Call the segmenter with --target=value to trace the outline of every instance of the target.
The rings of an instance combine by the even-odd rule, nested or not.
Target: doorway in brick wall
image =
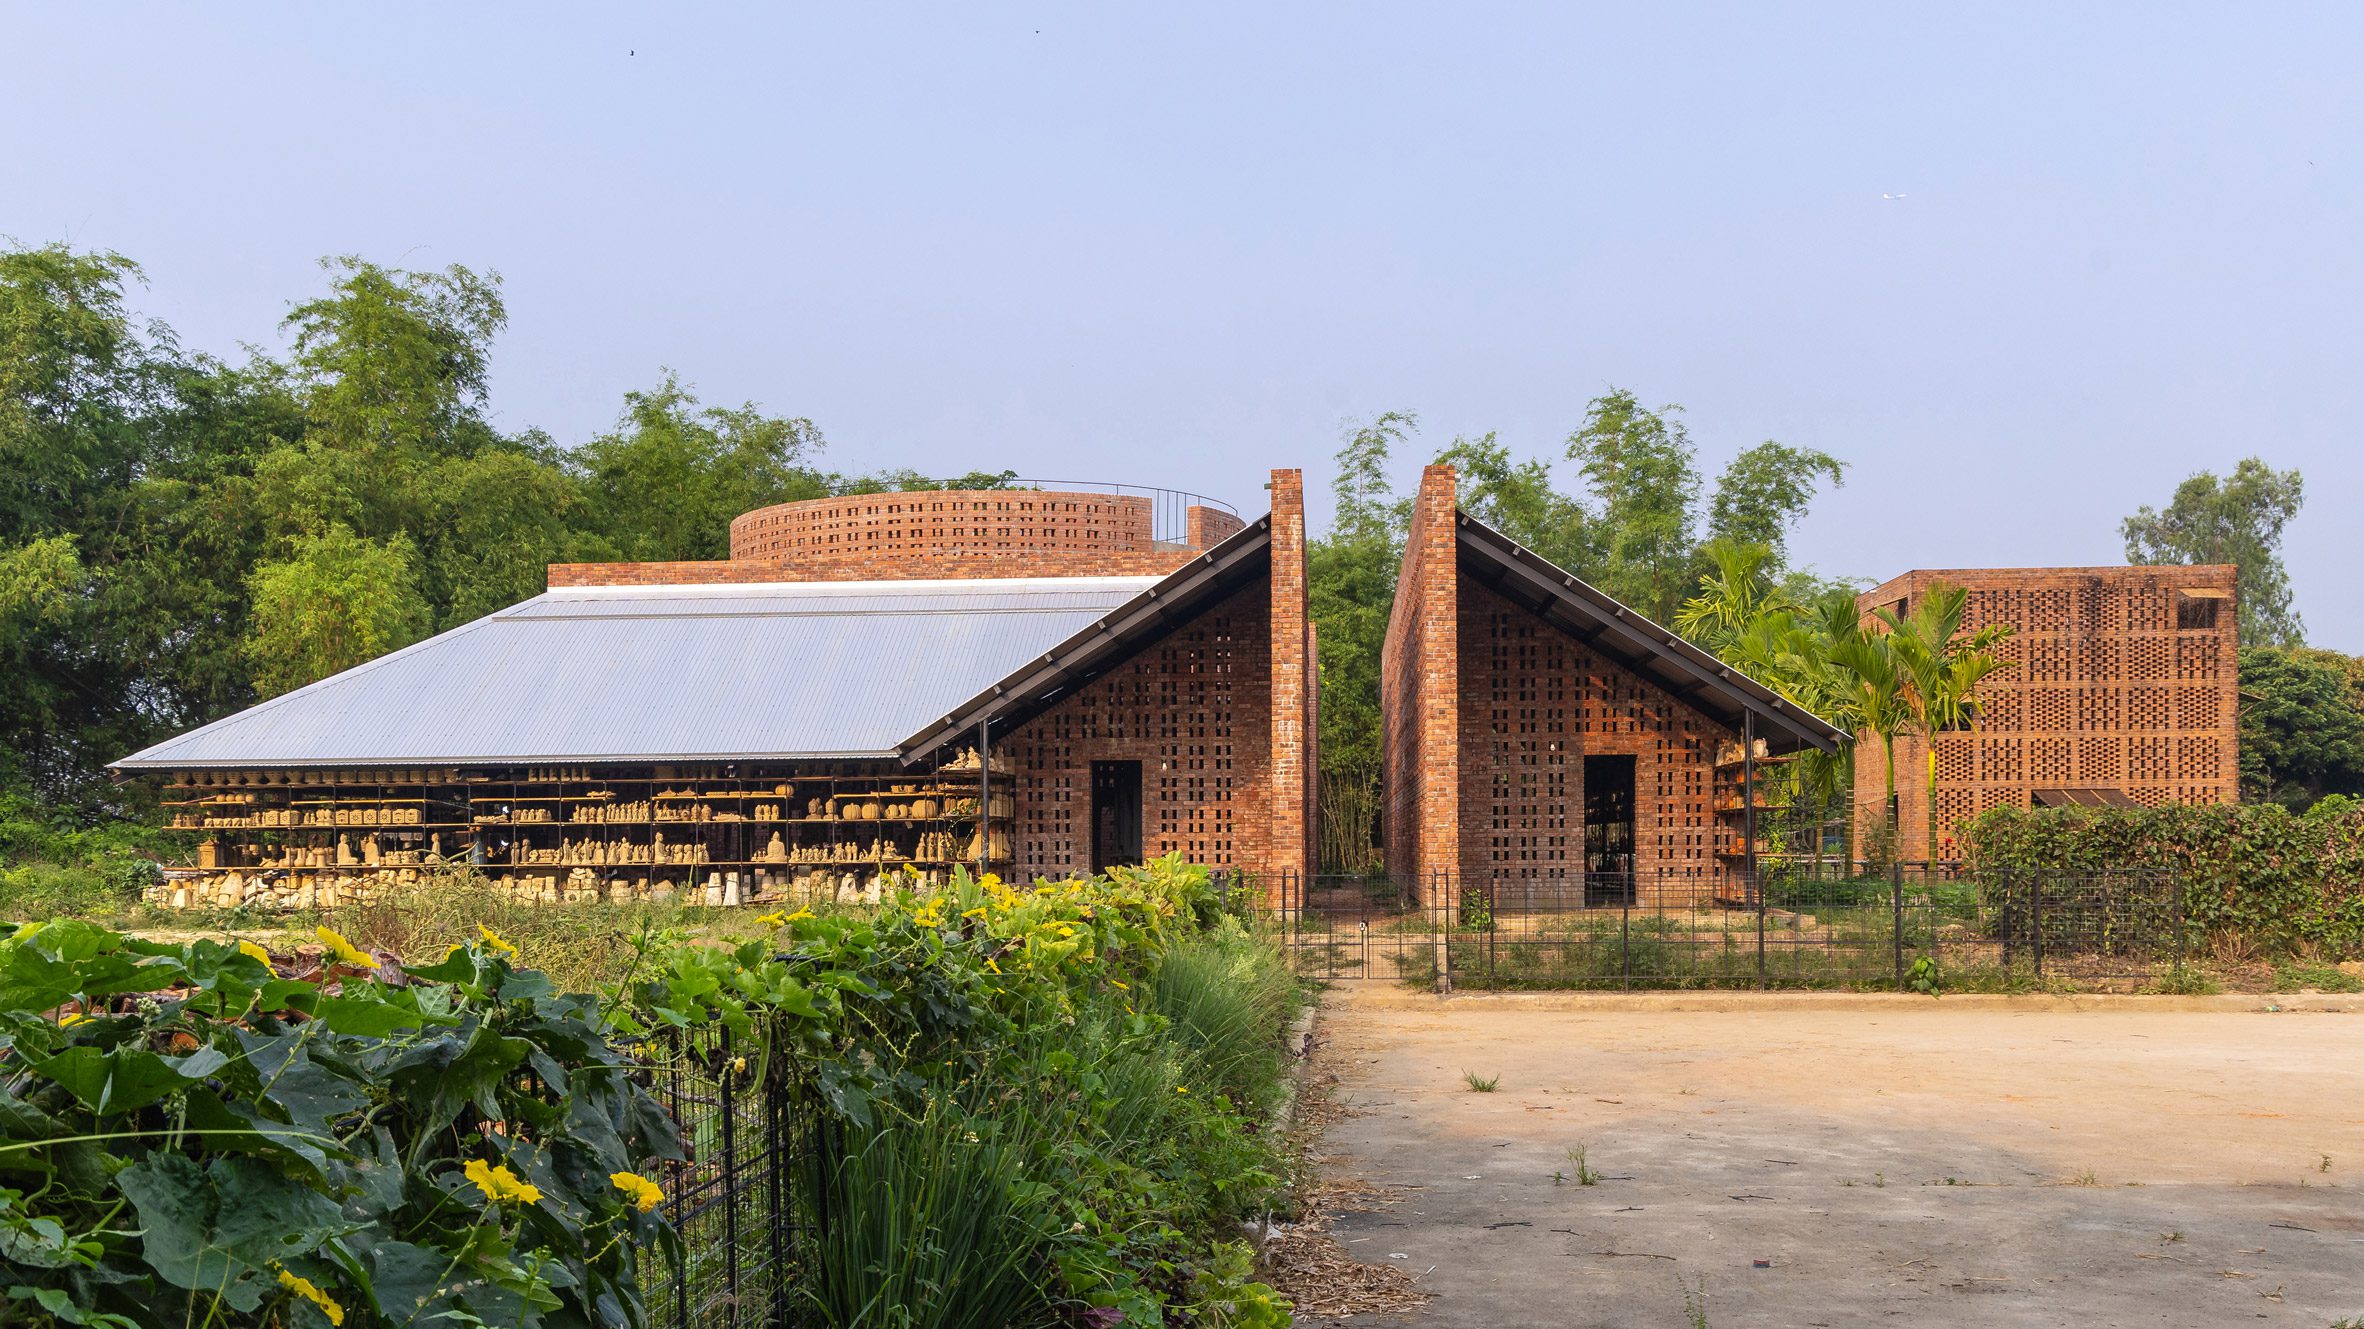
[[[1142,809],[1141,798],[1142,764],[1138,761],[1095,761],[1092,765],[1092,870],[1096,873],[1112,866],[1132,866],[1142,863]]]
[[[1583,826],[1586,903],[1594,907],[1632,903],[1634,887],[1635,808],[1637,759],[1631,755],[1593,755],[1583,758]]]

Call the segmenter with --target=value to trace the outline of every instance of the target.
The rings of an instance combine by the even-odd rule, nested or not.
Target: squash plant
[[[637,1274],[644,1249],[677,1253],[646,1164],[682,1156],[674,1126],[614,1046],[593,999],[558,994],[494,935],[419,968],[361,952],[323,929],[321,954],[274,957],[251,943],[145,941],[73,920],[0,928],[0,1323],[155,1328],[372,1325],[639,1326],[647,1321]]]

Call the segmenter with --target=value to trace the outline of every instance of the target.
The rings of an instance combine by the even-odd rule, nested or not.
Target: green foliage
[[[834,490],[829,478],[809,468],[807,460],[824,446],[820,433],[810,420],[771,417],[751,403],[735,408],[705,407],[670,373],[654,390],[628,393],[618,429],[588,442],[570,459],[586,487],[589,527],[603,534],[625,559],[723,558],[729,553],[729,522],[742,513],[765,505],[825,496]]]
[[[1942,994],[1943,978],[1937,961],[1933,956],[1923,955],[1916,958],[1906,973],[1906,982],[1910,990],[1935,998]]]
[[[1281,1081],[1280,1066],[1270,1054],[1273,1031],[1285,1028],[1300,1003],[1296,983],[1281,955],[1227,914],[1210,931],[1178,941],[1159,958],[1145,991],[1147,1007],[1166,1019],[1170,1033],[1186,1053],[1194,1082],[1210,1085],[1253,1114],[1259,1114],[1275,1101]]]
[[[450,1322],[520,1325],[646,1322],[637,1273],[643,1249],[671,1250],[672,1231],[609,1178],[682,1153],[669,1123],[609,1040],[591,999],[561,996],[490,943],[402,972],[330,935],[320,959],[275,959],[251,944],[145,942],[72,920],[17,926],[0,944],[0,1036],[13,1070],[0,1085],[0,1276],[15,1324],[136,1326]]]
[[[864,914],[774,917],[772,934],[733,946],[681,946],[662,936],[644,939],[641,965],[613,990],[618,1018],[637,1031],[718,1024],[766,1050],[762,1073],[808,1085],[827,1114],[824,1151],[802,1180],[802,1206],[861,1206],[853,1227],[820,1243],[800,1286],[812,1310],[831,1324],[1164,1324],[1179,1308],[1226,1304],[1243,1317],[1271,1304],[1221,1247],[1241,1219],[1274,1204],[1281,1182],[1276,1145],[1254,1114],[1282,1073],[1281,1035],[1297,999],[1274,957],[1219,910],[1204,871],[1166,860],[1100,880],[1014,889],[990,877]],[[1247,990],[1230,998],[1212,989],[1220,978]]]
[[[1994,809],[1969,825],[1965,840],[1980,870],[2098,875],[2116,872],[2173,873],[2185,883],[2184,921],[2194,945],[2213,936],[2235,937],[2256,948],[2285,953],[2313,947],[2334,957],[2364,955],[2364,813],[2301,819],[2277,804],[2168,806],[2160,809]]]
[[[1702,519],[1712,540],[1763,549],[1750,580],[1791,586],[1811,598],[1822,591],[1811,579],[1780,567],[1786,537],[1824,480],[1841,483],[1842,465],[1822,452],[1766,441],[1736,455],[1704,505],[1695,448],[1678,417],[1680,407],[1644,408],[1630,392],[1614,389],[1591,401],[1559,458],[1519,457],[1494,433],[1455,439],[1434,458],[1455,468],[1463,510],[1662,622],[1670,622],[1714,556],[1699,537]],[[1390,412],[1353,431],[1337,456],[1337,515],[1329,534],[1308,544],[1309,600],[1318,629],[1322,679],[1319,791],[1322,862],[1330,870],[1362,871],[1372,864],[1380,766],[1377,668],[1402,556],[1411,503],[1393,491],[1386,474],[1392,456],[1410,443],[1418,421],[1408,413]],[[1580,485],[1564,490],[1553,472],[1564,460]]]
[[[2183,480],[2163,512],[2146,505],[2120,524],[2128,561],[2137,564],[2235,564],[2241,641],[2258,646],[2293,646],[2303,643],[2304,632],[2281,557],[2282,532],[2304,503],[2303,480],[2298,470],[2276,472],[2257,457],[2240,460],[2227,478],[2203,471]]]
[[[1318,833],[1323,867],[1335,870],[1359,871],[1373,864],[1381,762],[1378,669],[1398,575],[1409,505],[1392,493],[1384,471],[1393,450],[1405,444],[1417,420],[1408,414],[1390,413],[1355,431],[1338,453],[1333,489],[1337,507],[1330,533],[1307,544],[1309,611],[1318,628],[1317,651],[1320,672]]]
[[[571,449],[533,430],[505,435],[486,414],[493,349],[508,316],[498,277],[461,266],[414,272],[348,256],[323,262],[323,285],[291,308],[285,360],[252,351],[236,364],[182,351],[168,328],[138,319],[126,296],[141,271],[120,254],[0,247],[0,679],[0,793],[31,793],[82,823],[146,813],[143,790],[113,786],[103,767],[129,752],[433,631],[458,625],[538,592],[551,561],[714,558],[727,552],[728,521],[750,507],[828,494],[936,484],[905,473],[849,478],[814,467],[823,439],[812,422],[747,406],[707,408],[674,376],[627,398],[618,429]],[[947,482],[999,487],[1014,477],[994,471]]]
[[[816,1324],[853,1329],[990,1329],[1046,1323],[1050,1297],[1033,1258],[1052,1237],[1052,1206],[1044,1184],[1024,1176],[1036,1143],[1024,1137],[1039,1121],[1021,1113],[999,1122],[959,1085],[931,1085],[919,1107],[889,1117],[886,1128],[862,1131],[837,1120],[824,1127],[799,1179],[807,1213],[827,1214],[806,1254],[810,1275],[797,1286],[798,1300]]]
[[[2239,756],[2244,797],[2304,811],[2327,794],[2352,795],[2364,791],[2364,715],[2341,657],[2325,652],[2245,645],[2239,651]]]
[[[1491,1093],[1496,1091],[1499,1085],[1500,1076],[1485,1077],[1469,1071],[1464,1071],[1462,1077],[1466,1086],[1471,1092],[1482,1093]]]
[[[359,536],[340,522],[320,534],[298,537],[288,557],[259,566],[252,575],[253,633],[251,642],[258,694],[268,697],[292,690],[421,639],[429,630],[428,608],[418,593],[417,552],[407,536],[396,535],[380,542]]]

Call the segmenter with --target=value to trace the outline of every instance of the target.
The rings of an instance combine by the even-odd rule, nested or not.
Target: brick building
[[[1972,729],[1935,736],[1938,858],[1959,858],[1958,826],[1992,808],[2042,805],[2147,806],[2238,801],[2236,616],[2232,565],[1913,570],[1862,594],[1857,601],[1867,620],[1880,608],[1906,615],[1931,586],[1945,582],[1966,590],[1964,630],[2002,623],[2014,629],[1998,650],[2010,665],[1981,684],[1982,705]],[[1899,855],[1916,859],[1927,852],[1930,744],[1909,734],[1897,740],[1897,842]],[[1876,736],[1864,735],[1857,747],[1854,803],[1860,844],[1881,826],[1884,813],[1887,758]]]
[[[1741,793],[1756,756],[1840,744],[1843,733],[1458,509],[1453,470],[1433,465],[1425,470],[1415,504],[1381,663],[1384,853],[1389,874],[1430,896],[1482,881],[1500,893],[1526,887],[1565,898],[1574,880],[1597,902],[1681,903],[1745,899],[1751,804]]]
[[[708,562],[552,565],[545,594],[124,758],[117,773],[162,780],[176,828],[192,834],[191,862],[167,874],[168,903],[290,906],[363,897],[464,859],[523,897],[554,900],[702,893],[711,901],[843,898],[962,864],[1030,877],[1091,871],[1165,854],[1277,876],[1307,867],[1312,821],[1313,632],[1307,616],[1301,478],[1288,469],[1272,473],[1270,514],[1251,522],[1194,496],[1001,489],[862,495],[763,509],[733,523],[733,558]]]

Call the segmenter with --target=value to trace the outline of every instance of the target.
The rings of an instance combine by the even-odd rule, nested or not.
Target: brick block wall
[[[1965,630],[2006,622],[2016,629],[1998,650],[2012,666],[1983,681],[1983,712],[1972,729],[1936,737],[1938,856],[1959,856],[1957,826],[1996,806],[2028,806],[2037,788],[2115,788],[2143,806],[2238,801],[2236,615],[2233,566],[2207,566],[1914,570],[1861,595],[1857,603],[1868,619],[1875,609],[1916,602],[1936,582],[1966,589]],[[1909,859],[1927,854],[1930,742],[1910,734],[1897,740],[1898,853]],[[1858,742],[1854,802],[1859,836],[1869,836],[1884,819],[1886,758],[1876,734]]]
[[[1460,706],[1456,548],[1457,482],[1451,467],[1427,466],[1416,496],[1381,660],[1383,855],[1388,875],[1423,892],[1432,876],[1456,872],[1461,862],[1459,710]]]
[[[1086,554],[1145,552],[1153,547],[1153,505],[1147,496],[1028,490],[942,490],[850,495],[775,505],[741,515],[731,523],[732,558],[833,557],[858,559],[964,551],[987,552],[1021,550]]]
[[[1306,577],[1306,535],[1301,471],[1286,468],[1271,473],[1271,557],[1269,577],[1270,699],[1270,770],[1273,789],[1270,838],[1262,859],[1263,870],[1271,876],[1284,872],[1303,874],[1313,862],[1314,799],[1312,720],[1316,680]]]
[[[1016,799],[1015,869],[1024,878],[1086,872],[1091,868],[1091,769],[1093,761],[1141,762],[1143,851],[1150,858],[1173,851],[1210,866],[1261,869],[1300,850],[1276,843],[1272,686],[1271,590],[1252,583],[1210,607],[1159,642],[1031,720],[995,746],[1012,761]]]
[[[1185,512],[1186,529],[1185,543],[1193,549],[1202,550],[1209,548],[1245,528],[1246,523],[1239,517],[1226,511],[1201,505],[1189,505]]]
[[[1583,758],[1588,755],[1629,755],[1635,758],[1634,861],[1640,904],[1702,903],[1738,881],[1736,861],[1717,857],[1719,838],[1736,848],[1739,829],[1719,837],[1714,764],[1719,747],[1737,748],[1739,735],[1481,584],[1464,581],[1459,594],[1460,869],[1464,882],[1551,881],[1585,872]]]

